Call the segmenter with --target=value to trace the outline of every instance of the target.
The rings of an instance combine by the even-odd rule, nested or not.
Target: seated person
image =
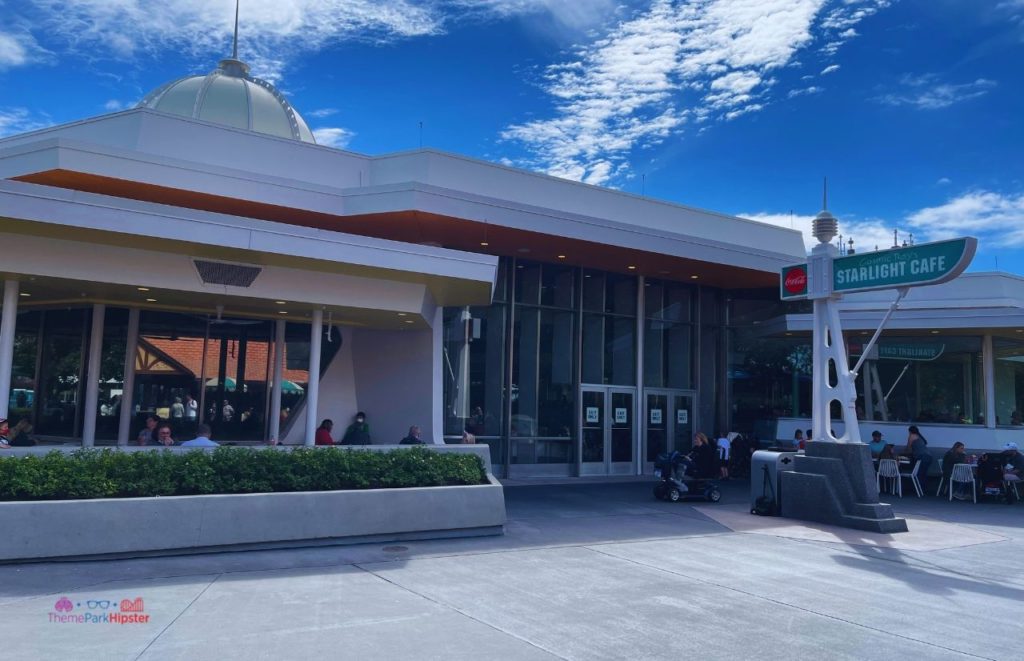
[[[968,463],[964,444],[961,442],[956,442],[950,450],[945,453],[942,462],[942,478],[952,487],[951,477],[954,466],[959,463]],[[966,499],[970,493],[965,493],[965,483],[958,483],[953,496],[958,499]]]
[[[7,449],[11,447],[8,438],[10,431],[9,425],[6,418],[0,418],[0,449]]]
[[[335,444],[331,434],[333,427],[333,421],[329,419],[324,419],[318,428],[315,433],[315,445],[321,446],[330,446]]]
[[[174,441],[170,425],[166,423],[163,423],[157,426],[157,443],[166,447],[174,446]]]
[[[36,445],[36,441],[30,436],[33,427],[27,418],[21,418],[15,427],[10,430],[10,445],[16,447],[27,447]]]
[[[183,442],[180,446],[185,447],[217,447],[220,445],[209,438],[212,434],[211,427],[207,424],[204,423],[197,426],[197,437],[191,440]]]
[[[408,435],[399,441],[399,445],[405,445],[426,444],[421,438],[421,431],[420,427],[414,425],[409,428]]]
[[[872,432],[872,439],[868,446],[872,456],[876,458],[880,455],[887,445],[882,436],[881,432],[877,430]]]
[[[1018,445],[1014,442],[1009,442],[1005,444],[1001,459],[1003,467],[1003,480],[1007,482],[1019,482],[1024,474],[1024,456],[1018,451]]]
[[[156,435],[157,427],[159,423],[159,418],[155,415],[151,414],[146,417],[145,427],[141,430],[137,436],[137,444],[141,446],[148,445],[157,444],[157,439]]]
[[[692,467],[687,469],[687,473],[699,479],[710,479],[716,477],[719,472],[718,459],[716,451],[711,446],[705,434],[699,432],[694,436],[693,448],[690,453],[689,457],[693,463]]]

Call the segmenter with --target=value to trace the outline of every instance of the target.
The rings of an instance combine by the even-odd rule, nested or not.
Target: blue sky
[[[973,233],[981,244],[972,270],[1024,270],[1024,0],[242,0],[240,54],[257,73],[280,86],[324,143],[372,155],[413,148],[422,145],[805,230],[820,206],[822,176],[830,177],[830,207],[859,249],[890,246],[894,229],[918,242]],[[171,79],[212,69],[230,50],[233,0],[0,0],[0,136],[131,107],[148,91]]]

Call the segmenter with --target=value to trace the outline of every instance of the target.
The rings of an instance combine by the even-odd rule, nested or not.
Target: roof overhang
[[[485,304],[491,301],[498,263],[495,257],[211,213],[13,181],[0,181],[0,232],[7,257],[0,268],[6,275],[37,280],[35,287],[52,295],[34,297],[33,303],[64,295],[124,303],[154,298],[170,307],[210,308],[230,298],[240,314],[278,314],[276,300],[288,301],[298,315],[318,307],[337,311],[348,318],[378,322],[398,315],[416,315],[432,323],[435,306]],[[195,265],[197,259],[258,268],[260,273],[249,287],[205,282]],[[138,286],[161,292],[160,296],[140,296]]]
[[[734,288],[776,286],[779,268],[805,256],[799,233],[758,223],[437,152],[423,151],[374,158],[227,129],[148,111],[132,111],[0,141],[0,177],[107,195],[413,243],[428,242],[460,250],[555,261],[563,254],[566,263]]]

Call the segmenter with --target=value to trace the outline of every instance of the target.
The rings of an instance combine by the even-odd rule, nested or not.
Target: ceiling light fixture
[[[150,288],[146,287],[137,287],[137,290],[141,292],[151,291],[150,290]]]
[[[284,310],[279,310],[278,313],[284,315],[284,314],[288,314],[288,312]]]
[[[157,299],[153,298],[146,298],[145,300],[148,302],[157,302]]]
[[[283,305],[287,302],[282,300],[278,300],[274,302],[279,305]]]
[[[29,293],[25,292],[21,292],[19,295],[22,297],[29,297],[32,295]]]
[[[556,257],[559,259],[565,259],[567,255],[561,254]]]
[[[627,268],[630,270],[636,270],[637,267],[634,265],[629,265]]]
[[[699,279],[699,275],[691,275],[690,278],[695,280],[698,279]]]
[[[396,316],[402,317],[407,316],[407,313],[401,312],[400,312],[396,314],[398,315]]]

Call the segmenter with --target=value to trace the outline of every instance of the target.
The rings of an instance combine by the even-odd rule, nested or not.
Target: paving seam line
[[[193,599],[189,601],[173,619],[155,636],[135,658],[135,661],[137,661],[145,655],[150,647],[207,591],[224,574],[217,574]]]
[[[617,555],[596,548],[582,547],[593,552],[653,570],[688,579],[707,585],[738,593],[777,605],[786,607],[867,630],[950,652],[988,661],[998,661],[994,658],[981,656],[968,652],[955,649],[880,629],[832,615],[816,611],[730,586],[703,579]]]
[[[480,619],[461,609],[395,582],[359,564],[353,566],[399,589],[410,593],[441,607],[455,612],[490,629],[518,640],[557,659],[568,661],[569,657],[563,656],[541,645],[519,635],[484,620]]]

